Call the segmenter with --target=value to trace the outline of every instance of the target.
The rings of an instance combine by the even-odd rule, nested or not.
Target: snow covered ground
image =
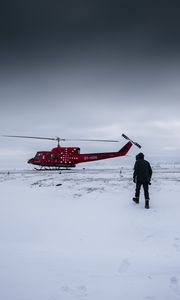
[[[71,171],[54,172],[18,171],[0,171],[0,300],[76,300],[74,299],[101,300],[143,300],[169,300],[180,299],[180,228],[179,224],[180,216],[180,165],[155,166],[152,183],[150,190],[151,201],[149,210],[144,209],[143,192],[139,206],[131,201],[135,187],[132,181],[132,168],[127,166],[120,168],[113,166],[109,163],[109,167],[105,169],[88,165],[85,170],[81,167]]]

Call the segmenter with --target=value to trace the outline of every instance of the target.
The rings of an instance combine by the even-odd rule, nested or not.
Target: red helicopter
[[[117,152],[98,153],[94,153],[80,154],[80,147],[60,147],[60,141],[87,141],[110,142],[120,142],[116,140],[106,140],[72,139],[66,139],[58,137],[54,138],[42,137],[22,136],[4,135],[6,137],[25,138],[38,139],[53,140],[57,141],[58,145],[50,151],[38,151],[34,157],[28,160],[29,164],[40,166],[41,168],[35,170],[42,170],[44,169],[55,170],[63,168],[67,169],[71,168],[76,167],[77,164],[81,163],[88,162],[105,159],[113,158],[126,155],[134,143],[138,148],[142,147],[137,143],[133,141],[124,134],[121,135],[129,141]]]

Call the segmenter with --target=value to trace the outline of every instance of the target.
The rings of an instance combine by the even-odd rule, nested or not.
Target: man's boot
[[[146,199],[145,202],[145,208],[147,209],[151,208],[149,206],[149,199]]]
[[[139,198],[135,197],[134,196],[133,201],[137,204],[139,204]]]

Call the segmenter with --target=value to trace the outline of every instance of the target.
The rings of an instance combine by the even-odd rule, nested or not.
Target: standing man
[[[145,208],[148,209],[149,209],[149,186],[151,179],[152,173],[152,169],[149,162],[145,160],[144,159],[144,155],[143,153],[139,153],[136,157],[136,161],[134,167],[133,180],[135,184],[136,182],[135,198],[134,196],[133,200],[135,203],[139,203],[139,201],[141,185],[143,185],[145,201]]]

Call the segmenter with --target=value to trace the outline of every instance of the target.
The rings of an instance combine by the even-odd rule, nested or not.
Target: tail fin
[[[126,155],[132,146],[133,145],[131,141],[130,140],[127,144],[122,147],[119,151],[121,155],[122,156]]]

